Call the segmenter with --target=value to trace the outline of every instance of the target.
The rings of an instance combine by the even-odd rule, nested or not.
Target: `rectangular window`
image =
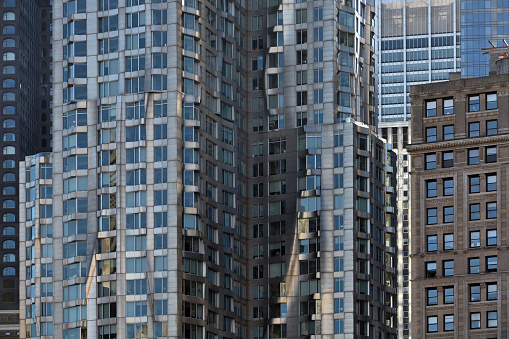
[[[480,271],[480,259],[478,258],[470,258],[468,259],[469,265],[469,274],[478,274]]]
[[[497,285],[497,283],[488,283],[486,284],[487,288],[487,300],[497,300],[498,296]]]
[[[475,247],[480,247],[480,231],[471,231],[470,234],[470,247],[474,248]]]
[[[427,238],[427,251],[430,252],[436,251],[438,250],[437,245],[437,239],[438,239],[437,235],[428,235]]]
[[[438,293],[437,288],[431,288],[427,289],[427,304],[428,306],[437,305],[438,303]]]
[[[443,276],[454,276],[454,260],[445,260],[447,261],[443,261]]]
[[[479,137],[480,135],[480,123],[478,122],[471,122],[473,123],[469,123],[469,137]]]
[[[474,284],[469,286],[470,290],[470,302],[477,302],[481,300],[480,291],[480,285],[478,284]]]
[[[443,222],[446,223],[450,223],[454,222],[454,207],[452,206],[448,206],[443,208]]]
[[[495,146],[489,146],[491,147],[486,147],[486,160],[485,158],[486,163],[492,163],[497,162],[497,147]]]
[[[480,110],[480,102],[479,95],[475,95],[473,96],[469,96],[468,100],[469,102],[469,112],[475,112]]]
[[[444,315],[444,331],[454,331],[454,315]]]
[[[498,326],[497,321],[497,311],[488,311],[487,314],[487,327],[490,328],[496,327]]]
[[[479,149],[469,149],[468,152],[468,164],[471,165],[478,165],[479,163]]]
[[[426,128],[426,142],[436,142],[437,140],[437,128],[435,127],[428,127],[430,128]]]
[[[486,190],[489,191],[496,191],[497,189],[497,174],[487,174],[486,177]]]
[[[444,287],[443,292],[444,290],[444,304],[453,304],[454,302],[454,287],[452,286],[447,286],[449,287]]]
[[[444,234],[443,238],[444,244],[444,250],[453,250],[454,248],[454,234],[452,233],[448,234]]]
[[[486,246],[496,246],[497,244],[497,230],[495,229],[493,230],[487,230],[486,233]]]
[[[427,211],[427,224],[429,225],[438,223],[437,208],[428,208]]]
[[[490,257],[486,257],[486,272],[497,272],[497,258],[498,260],[497,256],[488,256]]]
[[[425,167],[426,170],[436,169],[436,154],[434,153],[430,153],[432,154],[426,154],[425,157],[426,162]]]
[[[449,115],[454,114],[454,102],[452,98],[448,98],[450,99],[444,99],[443,102],[443,114],[445,115]]]
[[[469,176],[469,193],[479,193],[480,191],[480,177],[479,175]]]
[[[489,120],[491,121],[486,121],[486,134],[489,135],[495,135],[498,133],[498,129],[497,120]]]
[[[433,117],[437,115],[437,109],[436,111],[437,104],[436,106],[436,101],[430,101],[426,102],[426,117]]]
[[[487,205],[487,213],[486,218],[489,219],[497,218],[497,203],[495,202],[488,202]]]
[[[437,267],[436,262],[427,262],[426,265],[426,277],[429,278],[436,277],[436,273]]]
[[[480,220],[480,204],[478,203],[476,204],[470,204],[469,208],[470,210],[470,221],[476,220]]]
[[[497,94],[495,93],[491,93],[486,95],[486,109],[489,110],[493,109],[497,109]]]
[[[454,125],[445,125],[447,126],[443,126],[443,140],[453,140],[454,138]]]
[[[427,188],[427,197],[430,198],[437,197],[437,181],[435,180],[430,180],[426,182]]]
[[[436,316],[428,316],[427,319],[427,332],[429,333],[438,331],[438,317]]]
[[[453,167],[454,163],[454,155],[453,151],[448,151],[450,152],[443,152],[442,155],[442,167],[444,168],[448,168]]]

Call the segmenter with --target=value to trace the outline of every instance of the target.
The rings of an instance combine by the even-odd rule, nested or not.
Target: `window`
[[[493,109],[497,109],[497,95],[496,93],[486,94],[486,109],[489,110]]]
[[[497,283],[488,283],[486,284],[487,288],[487,300],[497,300],[498,296],[497,287]]]
[[[471,165],[475,165],[479,164],[479,149],[469,149],[468,152],[468,164]]]
[[[487,314],[487,327],[490,328],[497,327],[497,311],[488,311]]]
[[[427,290],[427,305],[429,306],[438,304],[438,293],[437,288],[430,288],[428,289]]]
[[[469,193],[479,193],[480,191],[480,177],[479,175],[469,176]]]
[[[479,95],[473,95],[475,96],[471,96],[467,99],[469,99],[469,112],[475,112],[480,110],[480,102]]]
[[[496,191],[497,189],[497,174],[487,174],[486,177],[486,191]]]
[[[480,265],[479,267],[480,262],[479,258],[470,258],[468,259],[469,263],[469,273],[472,274],[478,274],[480,271]]]
[[[473,123],[469,123],[469,137],[476,137],[480,136],[480,123],[478,122],[471,122]]]
[[[497,256],[488,256],[490,257],[486,257],[486,272],[496,272],[497,270]]]
[[[443,208],[443,222],[446,223],[450,223],[454,222],[454,207],[452,206],[448,206]]]
[[[442,167],[445,168],[453,167],[454,161],[454,155],[453,151],[448,151],[450,152],[443,152],[442,155]]]
[[[433,332],[437,332],[438,330],[438,317],[436,316],[428,316],[427,319],[427,331],[428,333]]]
[[[469,286],[470,288],[470,302],[477,302],[481,300],[480,285],[478,284],[474,284]]]
[[[436,271],[437,267],[436,262],[427,262],[426,265],[426,277],[430,278],[435,277],[436,277]]]
[[[436,105],[436,101],[429,101],[427,102],[426,103],[426,117],[433,117],[437,115]]]
[[[476,203],[478,204],[470,204],[469,208],[470,210],[470,219],[471,221],[476,220],[480,220],[480,204]]]
[[[437,128],[435,127],[428,127],[430,128],[426,128],[426,142],[433,142],[437,141]]]
[[[480,231],[471,231],[470,234],[470,247],[480,247]]]
[[[454,102],[452,98],[448,98],[450,99],[444,99],[443,102],[443,114],[445,115],[449,115],[454,114]]]
[[[429,252],[436,251],[438,250],[437,245],[437,239],[438,239],[437,235],[428,235],[427,238],[427,251]]]
[[[486,134],[489,135],[496,135],[498,132],[497,120],[489,120],[491,121],[486,121]]]
[[[454,260],[445,260],[447,261],[443,261],[443,276],[454,276]]]
[[[497,161],[497,147],[495,146],[489,146],[491,147],[486,147],[486,160],[485,158],[486,163],[492,163]]]
[[[481,328],[481,326],[480,313],[476,313],[470,313],[470,329],[477,329]]]
[[[497,230],[495,229],[493,230],[487,230],[486,233],[486,246],[496,246],[497,244]]]
[[[492,219],[497,218],[497,202],[488,202],[486,205],[486,218],[488,219]]]
[[[426,182],[427,188],[427,197],[430,198],[437,197],[437,181],[435,180],[430,180]]]
[[[434,153],[430,153],[432,154],[426,154],[425,157],[426,162],[425,169],[427,170],[436,169],[436,154]]]
[[[444,304],[453,304],[454,302],[454,287],[452,286],[447,286],[449,287],[444,287],[443,292],[444,290]]]
[[[427,211],[427,224],[429,225],[433,224],[437,224],[438,222],[437,212],[437,208],[428,208]]]
[[[443,126],[443,140],[453,140],[454,138],[454,125],[445,125],[447,126]]]
[[[454,331],[454,315],[444,315],[444,331]]]

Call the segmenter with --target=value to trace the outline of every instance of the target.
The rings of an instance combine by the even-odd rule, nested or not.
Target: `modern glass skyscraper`
[[[313,336],[396,338],[396,291],[394,157],[376,134],[373,7],[365,1],[198,1],[78,0],[53,3],[54,56],[53,153],[27,158],[20,171],[23,180],[21,273],[22,337],[53,336],[57,338],[297,338]]]
[[[509,2],[502,0],[493,0],[489,1],[479,0],[461,0],[461,31],[462,35],[461,58],[461,75],[465,78],[480,77],[489,75],[489,56],[480,51],[484,48],[490,48],[493,46],[489,42],[498,47],[506,46],[503,40],[509,38]]]

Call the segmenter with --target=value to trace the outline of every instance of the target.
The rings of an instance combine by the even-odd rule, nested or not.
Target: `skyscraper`
[[[0,252],[2,259],[0,281],[0,313],[1,319],[0,338],[17,337],[19,328],[18,309],[19,305],[18,274],[19,247],[18,216],[19,200],[18,163],[27,155],[50,149],[51,62],[51,6],[49,1],[24,1],[6,0],[1,3],[0,12],[1,18],[1,51],[2,57],[0,64],[2,71],[0,75],[2,100],[1,109],[2,130],[0,167],[1,185],[2,190],[0,212],[2,219],[0,241],[1,245]]]
[[[507,295],[504,288],[507,284],[507,239],[504,235],[507,215],[506,170],[509,122],[505,113],[509,104],[507,86],[509,74],[499,74],[493,76],[470,79],[460,79],[442,83],[421,85],[412,88],[412,143],[408,149],[412,156],[411,184],[413,188],[411,196],[411,227],[412,237],[411,258],[412,292],[412,336],[420,338],[440,336],[474,338],[498,338],[507,336]],[[452,105],[445,104],[450,100]]]
[[[282,2],[277,0],[243,2],[217,1],[91,1],[54,2],[54,56],[53,153],[28,157],[20,170],[23,179],[21,265],[21,335],[25,338],[49,334],[63,339],[85,337],[110,338],[176,337],[189,338],[294,338],[315,335],[396,337],[396,277],[393,155],[376,134],[374,48],[374,8],[364,1]]]

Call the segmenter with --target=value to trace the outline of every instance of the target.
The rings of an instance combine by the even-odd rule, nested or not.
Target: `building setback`
[[[344,338],[396,337],[395,187],[394,155],[375,132],[373,19],[375,10],[365,1],[277,2],[245,1],[126,2],[78,0],[74,2],[53,2],[54,54],[53,153],[28,157],[21,169],[21,337],[52,336],[60,338],[294,338],[316,336]]]
[[[420,338],[446,337],[499,338],[507,336],[507,260],[507,231],[504,226],[507,222],[507,162],[509,158],[509,119],[505,113],[509,106],[508,87],[509,75],[501,74],[488,77],[458,80],[412,87],[412,143],[408,148],[411,158],[411,259],[412,303],[411,308],[412,336]]]

